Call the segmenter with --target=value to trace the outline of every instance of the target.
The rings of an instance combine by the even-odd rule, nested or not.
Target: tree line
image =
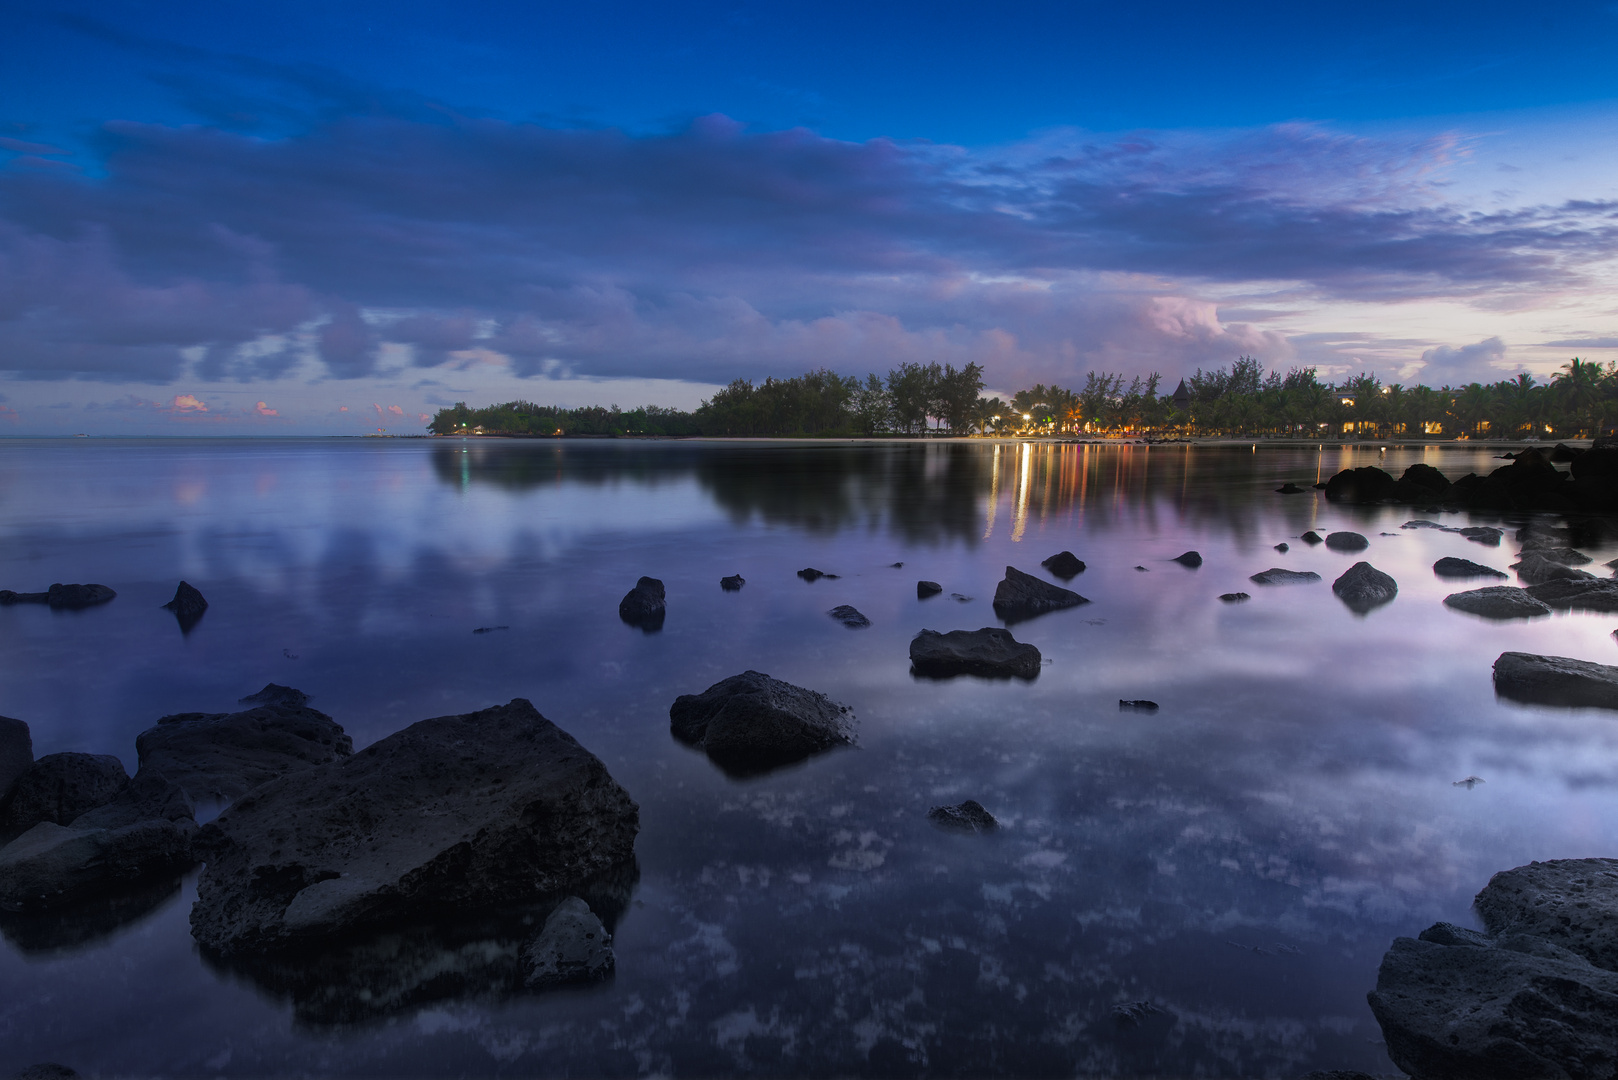
[[[980,365],[900,364],[883,378],[871,373],[863,380],[822,369],[789,379],[735,380],[691,412],[651,406],[623,412],[616,406],[569,409],[515,401],[474,410],[462,403],[439,411],[427,427],[436,434],[471,433],[542,435],[866,436],[934,431],[953,433],[1205,436],[1579,438],[1607,433],[1618,416],[1618,362],[1601,365],[1574,357],[1545,383],[1525,372],[1497,382],[1432,387],[1381,382],[1373,372],[1324,383],[1312,367],[1267,372],[1256,358],[1240,357],[1232,365],[1194,373],[1168,394],[1157,372],[1143,377],[1091,371],[1077,389],[1036,384],[1005,399],[983,397]]]

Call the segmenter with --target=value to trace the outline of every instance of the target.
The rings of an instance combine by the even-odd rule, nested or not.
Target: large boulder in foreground
[[[1009,622],[1020,621],[1049,611],[1081,605],[1090,601],[1075,592],[1049,583],[1007,565],[1004,579],[998,584],[992,605],[997,615]]]
[[[1524,589],[1508,586],[1492,586],[1447,595],[1443,601],[1446,606],[1485,618],[1500,619],[1529,618],[1551,614],[1551,607]]]
[[[909,652],[914,671],[920,675],[941,678],[966,674],[992,677],[1033,679],[1040,671],[1042,659],[1039,649],[1032,644],[1017,642],[1008,629],[986,627],[975,631],[957,630],[946,633],[923,629],[911,641]]]
[[[1396,581],[1389,575],[1376,569],[1366,560],[1355,564],[1333,583],[1333,591],[1351,610],[1363,614],[1394,599],[1398,591]]]
[[[1565,657],[1547,656],[1517,652],[1505,652],[1498,657],[1493,670],[1495,690],[1500,696],[1526,703],[1570,707],[1589,707],[1618,709],[1618,668]]]
[[[9,803],[0,819],[0,836],[9,841],[43,821],[65,826],[86,812],[110,802],[128,782],[129,777],[117,756],[63,752],[46,756],[36,761],[16,783]]]
[[[548,894],[566,893],[632,858],[639,808],[596,757],[521,698],[477,712],[423,720],[344,759],[294,773],[252,790],[203,829],[197,844],[207,861],[191,916],[193,936],[204,946],[226,956],[327,939],[379,922],[533,901]]]
[[[271,685],[249,699],[270,702],[236,713],[189,713],[166,716],[135,739],[141,769],[159,772],[184,789],[193,800],[222,802],[236,799],[254,787],[293,772],[331,762],[350,755],[353,741],[331,717],[301,703],[307,698],[298,690]]]
[[[1618,859],[1577,859],[1532,864],[1497,874],[1476,897],[1475,908],[1486,929],[1481,933],[1445,923],[1434,924],[1416,939],[1398,938],[1383,959],[1369,1003],[1383,1031],[1389,1056],[1404,1071],[1421,1077],[1612,1078],[1618,1070]]]
[[[849,709],[824,695],[751,670],[720,681],[699,694],[679,696],[670,709],[671,733],[680,741],[703,748],[713,762],[730,774],[743,776],[761,773],[854,741],[853,717]]]

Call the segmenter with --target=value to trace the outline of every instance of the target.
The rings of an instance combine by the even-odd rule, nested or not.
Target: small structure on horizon
[[[1187,410],[1192,399],[1183,378],[1179,382],[1179,383],[1171,398],[1173,405],[1180,410]]]

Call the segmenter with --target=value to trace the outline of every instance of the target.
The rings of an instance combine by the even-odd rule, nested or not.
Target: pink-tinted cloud
[[[207,403],[201,400],[192,394],[175,395],[168,409],[178,414],[205,413],[209,411]]]
[[[397,417],[401,417],[404,415],[402,407],[398,405],[391,405],[387,408],[387,412]]]
[[[349,411],[349,408],[345,405],[340,405],[338,408],[338,412],[345,413]]]
[[[267,407],[267,403],[263,401],[259,401],[256,405],[254,411],[258,416],[273,417],[279,416],[278,411]]]

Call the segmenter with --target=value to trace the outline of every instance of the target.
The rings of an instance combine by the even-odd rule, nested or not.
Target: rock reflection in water
[[[179,894],[182,878],[159,879],[80,903],[61,906],[37,913],[0,913],[0,935],[22,952],[29,955],[67,953],[101,943],[123,929],[132,926],[160,908]]]
[[[534,992],[525,986],[524,946],[536,939],[551,912],[567,897],[550,895],[530,904],[480,912],[445,912],[433,918],[386,926],[342,940],[266,954],[224,958],[203,949],[203,959],[214,971],[237,976],[274,998],[289,1001],[297,1023],[317,1027],[371,1022],[425,1005],[450,1001],[494,1002]],[[639,879],[639,866],[633,861],[597,878],[576,893],[611,933],[628,906]]]

